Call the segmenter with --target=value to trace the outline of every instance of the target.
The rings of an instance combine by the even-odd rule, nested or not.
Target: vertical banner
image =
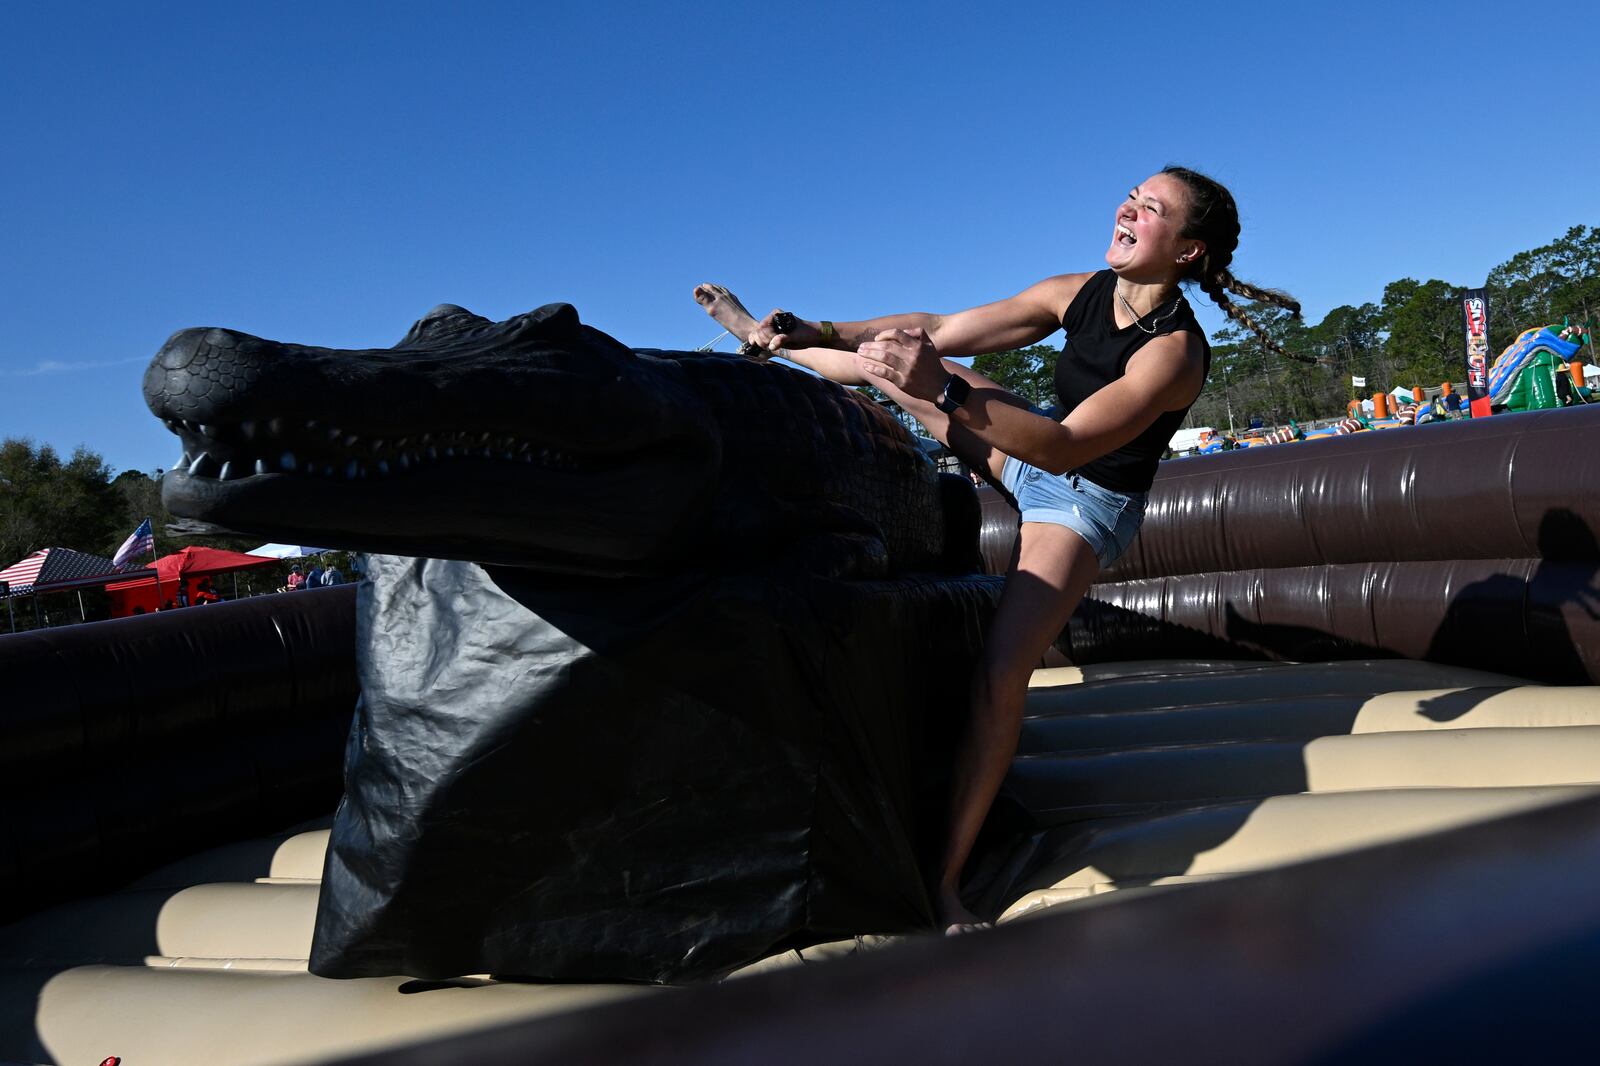
[[[1486,289],[1472,289],[1465,292],[1462,299],[1468,405],[1471,417],[1485,417],[1491,415],[1488,387],[1488,345]]]

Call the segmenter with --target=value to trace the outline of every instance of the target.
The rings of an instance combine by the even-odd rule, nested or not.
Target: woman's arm
[[[891,315],[860,321],[835,322],[831,335],[825,336],[820,322],[799,320],[789,333],[779,333],[774,326],[775,311],[763,318],[749,340],[776,353],[785,348],[784,356],[842,384],[877,384],[876,379],[863,373],[853,353],[886,332],[919,330],[933,341],[940,355],[955,358],[1006,350],[1038,342],[1060,327],[1061,317],[1090,274],[1075,274],[1048,278],[1005,300],[948,315],[917,313]]]
[[[1051,473],[1064,473],[1129,443],[1166,411],[1180,409],[1193,401],[1204,382],[1204,347],[1198,336],[1177,332],[1152,340],[1130,359],[1124,375],[1086,398],[1061,423],[1030,412],[1002,389],[975,384],[967,401],[951,415],[935,407],[951,372],[968,376],[958,364],[945,364],[931,342],[916,331],[888,331],[876,340],[864,343],[856,356],[859,372],[945,441],[953,429],[971,433],[992,448]]]

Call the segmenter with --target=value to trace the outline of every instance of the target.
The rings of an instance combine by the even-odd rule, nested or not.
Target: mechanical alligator
[[[978,574],[978,501],[965,479],[940,474],[901,424],[862,395],[796,370],[713,354],[632,350],[581,323],[573,307],[555,303],[496,324],[450,304],[435,308],[390,350],[341,351],[276,343],[217,328],[180,331],[159,351],[144,380],[147,403],[183,439],[183,457],[165,477],[162,498],[173,514],[261,536],[372,552],[357,602],[356,661],[362,695],[346,754],[345,797],[331,833],[310,968],[321,976],[498,974],[564,980],[675,980],[724,972],[781,948],[932,923],[923,870],[946,805],[939,785],[961,725],[968,676],[1000,583]],[[454,886],[464,876],[476,886],[468,908]]]
[[[571,305],[551,304],[496,324],[448,303],[426,314],[393,348],[346,351],[273,342],[225,329],[188,329],[175,334],[152,361],[144,380],[145,401],[182,441],[182,454],[163,479],[163,502],[173,514],[250,534],[388,553],[592,573],[647,574],[682,568],[685,558],[762,558],[863,577],[918,570],[975,569],[976,509],[968,489],[941,480],[907,431],[864,396],[794,370],[715,354],[632,350],[581,322]],[[966,523],[957,534],[946,530],[946,510]]]

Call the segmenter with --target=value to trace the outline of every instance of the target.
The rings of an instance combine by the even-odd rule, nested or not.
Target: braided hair
[[[1184,182],[1190,201],[1189,216],[1181,236],[1203,242],[1206,250],[1191,265],[1180,280],[1193,282],[1231,319],[1251,330],[1267,348],[1283,356],[1303,362],[1314,363],[1314,359],[1287,351],[1271,338],[1264,327],[1227,296],[1230,292],[1247,299],[1284,308],[1298,319],[1301,305],[1286,293],[1258,287],[1235,278],[1229,269],[1239,239],[1240,225],[1236,203],[1231,194],[1224,186],[1207,176],[1185,167],[1169,165],[1161,172]]]

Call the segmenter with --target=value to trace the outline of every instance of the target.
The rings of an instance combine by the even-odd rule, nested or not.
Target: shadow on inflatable
[[[973,656],[998,587],[996,577],[908,575],[870,581],[709,573],[599,584],[464,563],[377,557],[360,593],[336,588],[0,638],[6,701],[2,1057],[18,1061],[239,1062],[341,1061],[348,1063],[998,1061],[1068,1057],[1235,1062],[1454,1061],[1554,1057],[1586,1035],[1600,936],[1600,590],[1600,412],[1572,408],[1166,462],[1136,546],[1098,583],[1036,676],[1014,770],[976,853],[966,892],[1003,924],[982,936],[871,938],[927,924],[920,870]],[[1009,558],[1016,517],[999,494],[982,490],[981,554],[991,575]]]

